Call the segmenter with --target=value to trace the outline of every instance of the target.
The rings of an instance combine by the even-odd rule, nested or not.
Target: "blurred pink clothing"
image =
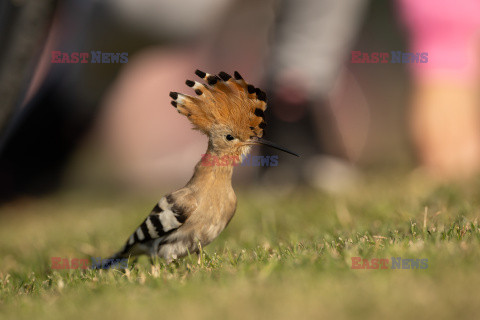
[[[424,78],[446,78],[463,81],[470,82],[478,76],[479,67],[480,29],[480,0],[398,0],[401,18],[407,27],[410,35],[410,51],[415,52],[428,52],[428,63],[415,63],[411,65],[415,77]]]

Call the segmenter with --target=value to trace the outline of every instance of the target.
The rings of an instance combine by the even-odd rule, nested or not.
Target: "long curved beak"
[[[277,149],[295,156],[298,157],[300,157],[300,155],[281,146],[273,142],[260,138],[254,138],[247,144],[257,145],[261,144],[264,145]]]

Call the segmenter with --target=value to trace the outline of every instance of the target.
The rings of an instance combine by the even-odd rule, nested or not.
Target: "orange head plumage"
[[[195,128],[208,136],[211,149],[218,153],[239,155],[248,152],[250,146],[256,144],[265,144],[290,153],[294,153],[263,139],[263,131],[266,125],[264,113],[267,107],[266,100],[266,94],[261,90],[246,82],[236,70],[233,77],[223,71],[216,75],[212,75],[196,69],[195,74],[204,80],[206,84],[190,80],[186,81],[187,86],[192,87],[197,96],[187,95],[171,91],[172,104],[180,114],[184,115],[191,121]]]

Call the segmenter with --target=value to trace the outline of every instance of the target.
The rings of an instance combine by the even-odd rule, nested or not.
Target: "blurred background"
[[[234,176],[236,186],[283,186],[287,191],[302,185],[329,192],[341,192],[362,184],[362,177],[369,172],[400,172],[437,180],[465,180],[477,173],[480,165],[479,68],[480,0],[424,0],[371,0],[201,0],[65,0],[1,0],[0,5],[0,197],[2,203],[28,196],[41,196],[60,190],[126,190],[130,192],[160,192],[173,190],[185,184],[206,148],[207,138],[191,130],[191,125],[170,106],[169,91],[190,92],[184,80],[195,79],[195,68],[211,73],[239,71],[246,80],[266,91],[269,99],[266,138],[302,154],[300,159],[281,154],[278,166],[269,168],[238,167]],[[52,63],[52,51],[128,53],[128,63],[92,64]],[[428,63],[351,63],[351,52],[428,52]],[[274,154],[274,150],[256,149],[255,154]]]

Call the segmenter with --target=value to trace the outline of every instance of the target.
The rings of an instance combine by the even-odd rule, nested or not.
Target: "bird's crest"
[[[254,136],[260,138],[266,125],[264,118],[264,112],[266,109],[266,94],[261,90],[246,82],[236,70],[233,77],[223,71],[216,75],[212,75],[196,69],[195,74],[204,80],[205,84],[190,80],[186,81],[187,86],[191,87],[197,96],[192,96],[174,92],[170,92],[170,97],[173,99],[172,104],[179,112],[187,117],[197,129],[208,135],[215,126],[220,125],[226,126],[232,130],[237,136],[243,139],[247,139]]]

